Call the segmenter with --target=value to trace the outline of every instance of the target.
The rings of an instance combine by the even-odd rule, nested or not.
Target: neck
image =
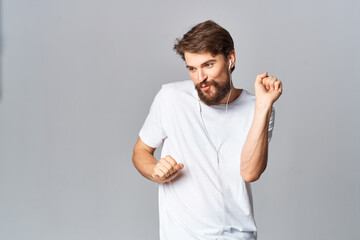
[[[242,89],[238,89],[234,88],[234,87],[232,84],[231,91],[231,95],[228,102],[230,103],[236,100],[240,95],[242,91]],[[226,104],[227,102],[228,96],[229,98],[230,90],[229,92],[220,102],[220,104]]]

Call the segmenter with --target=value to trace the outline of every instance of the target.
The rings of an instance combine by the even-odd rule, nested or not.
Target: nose
[[[200,68],[198,71],[198,80],[200,83],[207,79],[207,76],[205,72],[204,74],[204,71]]]

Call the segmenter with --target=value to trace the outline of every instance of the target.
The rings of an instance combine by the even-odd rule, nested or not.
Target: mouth
[[[201,89],[202,91],[206,91],[211,87],[208,85],[202,85]]]

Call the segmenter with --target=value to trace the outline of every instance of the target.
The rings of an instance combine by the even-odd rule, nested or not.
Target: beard
[[[206,80],[206,82],[195,85],[195,89],[197,90],[199,98],[207,105],[211,106],[212,105],[216,105],[220,103],[222,99],[224,99],[230,90],[231,86],[230,85],[230,78],[227,78],[227,80],[225,83],[221,84],[218,83],[213,80]],[[207,93],[202,91],[200,85],[204,84],[207,86],[212,86],[215,90],[215,91],[214,95],[211,95],[211,96]]]

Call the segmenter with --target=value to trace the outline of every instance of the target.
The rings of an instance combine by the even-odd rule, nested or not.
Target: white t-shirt
[[[160,240],[221,239],[255,239],[256,232],[250,183],[244,181],[240,173],[240,162],[241,152],[253,120],[255,108],[255,96],[244,90],[239,97],[228,105],[227,114],[227,131],[225,132],[225,104],[209,106],[200,101],[192,80],[165,83],[155,97],[147,117],[138,135],[147,146],[157,148],[163,143],[161,158],[170,155],[179,163],[183,163],[184,167],[176,178],[169,182],[159,185]],[[274,124],[274,107],[272,111],[269,124],[268,141],[270,141]],[[217,159],[217,155],[210,141],[217,147],[223,142],[219,151],[219,163]],[[207,137],[205,129],[206,129],[211,140]],[[201,105],[201,115],[199,103]]]

